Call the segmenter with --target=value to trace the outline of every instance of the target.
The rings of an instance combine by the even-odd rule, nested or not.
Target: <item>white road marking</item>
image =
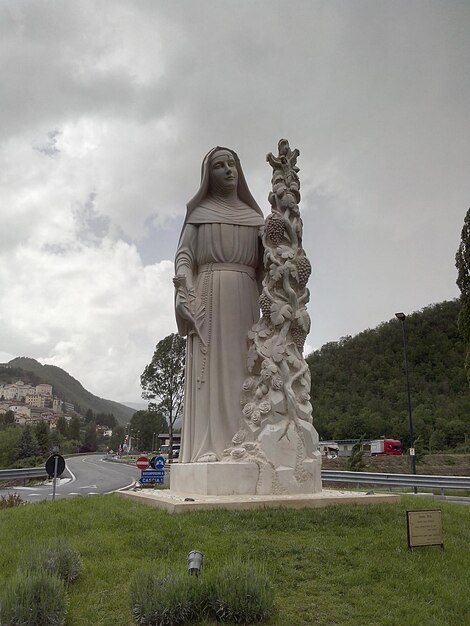
[[[117,490],[112,490],[114,491],[107,492],[107,494],[112,493],[113,493],[116,491],[125,491],[129,489],[134,486],[138,479],[133,479],[130,484]]]
[[[70,478],[57,478],[57,484],[56,482],[57,487],[62,486],[60,485],[66,484],[70,482],[72,482]],[[45,482],[45,485],[50,486],[53,484],[53,479]]]
[[[73,473],[70,469],[67,463],[66,464],[66,468],[70,474],[72,478],[71,482],[74,482],[76,479],[75,475]]]

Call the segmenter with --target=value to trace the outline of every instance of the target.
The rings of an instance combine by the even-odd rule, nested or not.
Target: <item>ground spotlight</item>
[[[188,553],[187,559],[189,574],[198,576],[200,573],[202,568],[204,556],[201,551],[193,550]]]

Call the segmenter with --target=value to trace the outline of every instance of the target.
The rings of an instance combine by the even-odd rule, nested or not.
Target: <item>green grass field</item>
[[[150,566],[156,571],[165,565],[185,569],[187,552],[199,548],[205,555],[205,569],[217,569],[233,557],[263,563],[267,569],[276,592],[278,612],[272,623],[280,626],[335,625],[463,626],[470,624],[470,506],[406,497],[397,505],[341,506],[319,509],[230,512],[222,511],[171,515],[112,495],[41,503],[0,511],[0,587],[16,570],[20,555],[34,545],[64,535],[82,556],[83,570],[79,579],[70,589],[70,603],[67,624],[71,626],[128,626],[132,624],[129,595],[129,581],[137,569]],[[430,547],[409,552],[407,548],[405,510],[439,508],[443,511],[445,549]]]

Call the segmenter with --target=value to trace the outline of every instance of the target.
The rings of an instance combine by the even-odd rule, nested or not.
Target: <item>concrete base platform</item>
[[[400,496],[396,494],[389,494],[357,492],[336,490],[324,490],[320,493],[312,494],[278,495],[244,495],[214,496],[177,493],[167,490],[144,490],[140,491],[120,491],[116,492],[119,496],[132,499],[137,502],[158,508],[171,513],[180,513],[194,511],[203,511],[220,509],[239,510],[247,510],[267,508],[317,508],[334,505],[349,505],[354,504],[361,505],[387,503],[397,504],[400,500]]]
[[[185,493],[198,494],[194,497],[205,496],[218,496],[225,495],[229,496],[246,494],[255,495],[259,476],[259,469],[256,463],[219,463],[181,463],[173,464],[171,468],[171,491],[178,493]]]

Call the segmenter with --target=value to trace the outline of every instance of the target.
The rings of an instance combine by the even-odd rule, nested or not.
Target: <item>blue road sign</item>
[[[140,483],[144,484],[155,483],[159,484],[163,484],[164,480],[165,470],[143,470],[141,473]]]
[[[156,470],[160,469],[164,469],[165,463],[165,458],[162,456],[154,456],[150,461],[150,467]]]

